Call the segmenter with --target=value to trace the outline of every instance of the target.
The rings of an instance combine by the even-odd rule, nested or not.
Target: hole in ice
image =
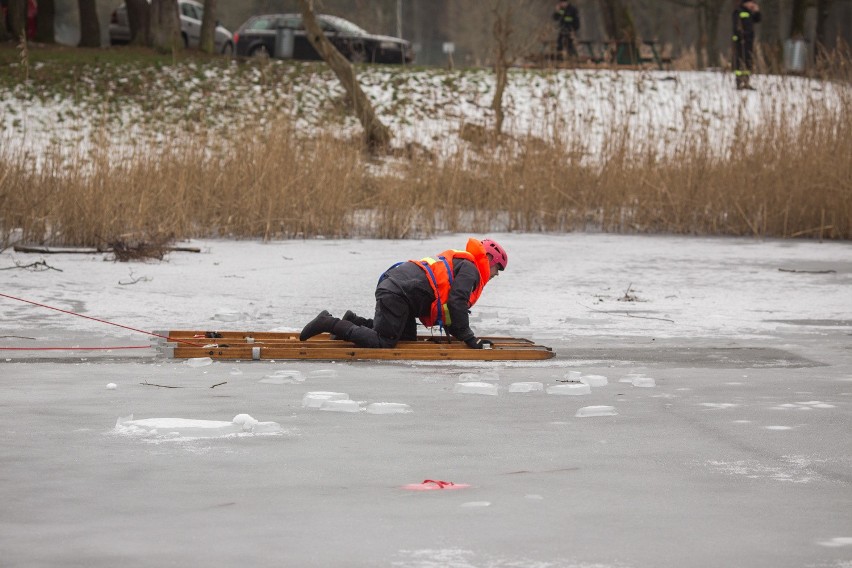
[[[337,378],[338,374],[337,370],[331,369],[316,369],[318,370],[313,370],[308,373],[308,377],[314,379],[320,379]]]
[[[484,381],[493,382],[498,382],[500,379],[499,374],[495,371],[482,371],[484,372],[472,373],[463,373],[459,375],[459,382],[480,382]]]
[[[539,382],[518,382],[512,383],[509,387],[508,392],[513,393],[524,393],[543,390],[543,384]]]

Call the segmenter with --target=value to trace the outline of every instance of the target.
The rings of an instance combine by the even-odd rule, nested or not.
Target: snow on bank
[[[278,115],[288,117],[297,133],[309,133],[319,126],[345,138],[361,131],[355,117],[339,111],[344,92],[332,73],[317,65],[276,61],[263,68],[253,63],[191,63],[157,69],[91,68],[78,81],[89,88],[68,93],[32,85],[0,90],[0,153],[27,153],[38,160],[46,152],[86,153],[96,146],[129,152],[178,136],[188,136],[213,143],[226,132],[259,131],[274,124]],[[506,131],[514,135],[561,141],[587,157],[599,156],[615,133],[629,132],[631,150],[641,153],[650,149],[664,154],[692,135],[708,144],[710,150],[725,152],[739,128],[781,120],[793,128],[809,112],[820,106],[839,113],[845,87],[797,77],[756,76],[757,91],[746,93],[734,91],[731,76],[725,73],[604,70],[512,70],[505,95]],[[459,134],[465,124],[490,128],[494,119],[491,107],[495,84],[493,71],[483,69],[452,71],[440,69],[414,70],[369,66],[358,68],[358,75],[380,118],[395,134],[394,145],[419,144],[439,156],[467,149]]]

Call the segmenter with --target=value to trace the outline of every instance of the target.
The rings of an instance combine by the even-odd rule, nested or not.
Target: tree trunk
[[[709,67],[721,67],[721,57],[718,42],[718,36],[720,17],[723,6],[728,6],[728,0],[705,0],[704,6],[706,31],[707,35],[707,58]]]
[[[137,45],[146,46],[150,45],[150,16],[151,8],[147,0],[126,0],[127,13],[130,32],[130,45]]]
[[[639,52],[637,44],[637,34],[633,18],[630,10],[623,0],[600,0],[601,9],[606,32],[610,40],[617,42],[616,47],[615,62],[621,64],[639,63]]]
[[[706,68],[706,61],[705,59],[706,47],[708,39],[707,35],[706,14],[701,5],[697,5],[695,11],[697,22],[697,33],[695,46],[696,60],[696,68],[701,70]]]
[[[513,10],[512,2],[516,0],[511,0],[504,6],[501,1],[492,6],[492,12],[494,19],[492,31],[495,42],[494,53],[495,79],[495,92],[492,100],[491,107],[495,114],[495,133],[499,136],[502,132],[504,119],[503,96],[508,82],[509,54],[509,42],[512,31]]]
[[[169,51],[173,52],[182,49],[183,43],[180,33],[179,17],[177,0],[152,0],[150,14],[150,28],[151,44],[153,48],[163,51]]]
[[[96,0],[78,0],[80,27],[80,40],[78,45],[81,47],[101,47],[101,40],[100,27],[97,10],[97,4]]]
[[[51,44],[55,42],[55,0],[40,0],[38,3],[38,10],[36,36],[38,42]]]
[[[200,36],[200,50],[206,53],[215,53],[215,39],[216,17],[216,0],[204,0],[204,11]]]
[[[12,38],[16,41],[20,40],[22,34],[26,34],[27,4],[26,0],[9,0],[7,8],[7,19],[8,31]]]
[[[808,0],[793,0],[790,32],[790,36],[795,39],[804,39],[806,35],[805,23]]]
[[[834,0],[817,0],[816,40],[815,44],[817,56],[824,56],[835,47],[836,43],[835,38],[829,38],[829,22]]]
[[[353,106],[353,110],[364,128],[364,140],[367,147],[371,152],[388,148],[391,137],[390,131],[376,115],[371,103],[360,87],[351,64],[334,46],[326,37],[315,18],[312,5],[312,0],[299,0],[304,25],[309,42],[334,72],[346,91]]]
[[[783,46],[780,30],[780,22],[781,4],[780,0],[762,0],[760,4],[762,16],[762,21],[760,25],[761,31],[761,41],[762,51],[767,64],[768,68],[771,73],[778,73],[782,72]]]

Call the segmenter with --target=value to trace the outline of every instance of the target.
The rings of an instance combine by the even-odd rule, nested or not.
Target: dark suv
[[[319,60],[320,56],[309,42],[302,21],[301,14],[273,14],[253,16],[241,26],[234,35],[237,56],[252,56],[267,55],[271,57],[288,58],[303,60]],[[351,22],[339,17],[328,15],[317,15],[317,20],[325,35],[346,58],[355,63],[407,64],[414,60],[410,42],[394,37],[371,34]]]

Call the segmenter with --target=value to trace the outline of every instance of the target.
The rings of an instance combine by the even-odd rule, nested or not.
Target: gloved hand
[[[486,339],[477,339],[476,337],[472,337],[465,341],[467,346],[473,349],[484,349],[482,348],[490,349],[494,342]]]

